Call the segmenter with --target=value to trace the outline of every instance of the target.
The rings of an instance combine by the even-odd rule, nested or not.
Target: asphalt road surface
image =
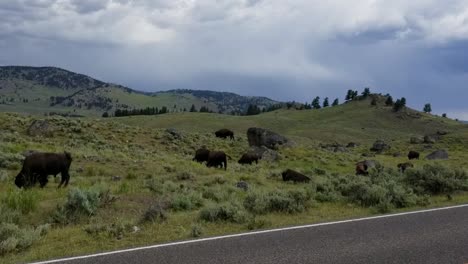
[[[432,211],[427,211],[383,217],[363,219],[270,231],[217,238],[212,238],[194,242],[182,242],[126,251],[115,252],[75,259],[55,261],[54,263],[80,264],[101,263],[106,264],[145,263],[163,264],[168,263],[192,263],[196,264],[225,263],[286,264],[301,263],[386,263],[463,264],[468,263],[468,206],[461,206]]]

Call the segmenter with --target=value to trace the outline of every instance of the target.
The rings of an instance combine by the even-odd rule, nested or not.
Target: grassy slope
[[[8,114],[0,114],[1,141],[0,152],[14,155],[28,149],[52,151],[72,150],[74,158],[71,187],[87,188],[97,184],[108,186],[119,198],[118,202],[99,210],[97,214],[81,224],[54,228],[44,239],[25,252],[0,257],[1,263],[13,263],[87,253],[190,238],[189,233],[193,224],[200,225],[207,236],[246,231],[246,225],[223,222],[209,223],[197,221],[199,209],[180,212],[170,212],[168,222],[138,225],[143,231],[136,234],[128,234],[119,240],[104,235],[96,237],[86,234],[82,229],[92,223],[111,224],[121,221],[137,223],[147,206],[159,198],[143,186],[152,178],[165,184],[173,183],[198,192],[210,190],[221,195],[221,203],[232,201],[242,202],[246,194],[232,187],[239,180],[247,180],[253,189],[262,191],[293,190],[303,186],[282,183],[277,175],[285,168],[297,169],[320,180],[315,170],[320,169],[330,173],[348,175],[354,173],[354,163],[362,159],[361,153],[368,152],[371,142],[378,138],[390,140],[393,148],[387,155],[380,155],[375,158],[387,167],[393,168],[406,158],[394,158],[391,154],[398,151],[405,152],[410,149],[417,149],[426,154],[433,150],[424,150],[422,145],[412,146],[408,144],[409,137],[434,132],[440,129],[452,132],[432,148],[444,148],[449,150],[452,159],[439,163],[468,169],[468,155],[465,150],[468,145],[468,127],[446,119],[424,115],[419,119],[413,119],[404,115],[403,120],[386,108],[370,109],[369,102],[355,102],[334,108],[312,111],[279,111],[252,117],[239,117],[213,114],[183,113],[149,117],[137,117],[102,119],[74,119],[54,118],[49,120],[58,127],[54,138],[31,138],[25,134],[28,124],[35,118]],[[245,131],[250,126],[266,127],[286,135],[298,142],[295,147],[281,150],[282,160],[277,163],[262,162],[253,166],[242,166],[231,162],[228,171],[210,169],[191,161],[193,151],[203,144],[210,148],[224,150],[236,159],[248,149]],[[372,209],[344,202],[330,203],[315,203],[306,212],[294,215],[274,213],[258,216],[257,220],[265,222],[261,228],[267,228],[332,220],[368,215],[376,212]],[[22,217],[21,225],[36,225],[48,222],[57,205],[65,201],[67,190],[55,190],[56,183],[51,182],[45,189],[32,189],[40,202],[35,211]],[[344,143],[354,141],[363,145],[347,153],[338,154],[319,149],[318,143],[333,141]],[[11,181],[19,169],[19,163],[13,163],[7,170],[10,179],[0,183],[0,194],[7,195],[15,190]],[[234,143],[213,138],[212,131],[224,127],[232,128],[239,136]],[[431,206],[438,206],[446,204],[467,203],[468,195],[462,193],[455,196],[453,201],[448,201],[443,197],[431,197]],[[180,129],[185,137],[181,140],[171,140],[163,130],[170,127]],[[193,181],[178,181],[176,176],[185,171],[195,176]],[[170,197],[177,195],[177,190],[165,191],[165,196]],[[122,182],[110,181],[111,176],[123,176]],[[204,199],[204,207],[216,203],[209,199]],[[430,162],[421,160],[414,163],[419,167]],[[215,178],[222,178],[226,181],[223,185],[216,183]]]

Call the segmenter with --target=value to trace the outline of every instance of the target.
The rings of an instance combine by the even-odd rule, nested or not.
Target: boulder
[[[236,183],[236,187],[245,191],[248,191],[249,187],[248,183],[244,181],[240,181]]]
[[[287,144],[289,142],[287,138],[274,132],[265,129],[259,128],[249,128],[247,132],[248,142],[249,142],[249,146],[253,146],[260,147],[264,146],[270,149],[277,150],[278,146]]]
[[[424,143],[429,144],[435,144],[437,140],[435,137],[430,135],[426,135],[424,138]]]
[[[167,130],[166,128],[166,133],[173,137],[175,139],[180,139],[182,138],[182,134],[177,130],[173,128],[168,128]]]
[[[261,157],[262,160],[269,162],[275,162],[281,160],[281,157],[277,151],[266,148],[268,147],[262,146],[264,147],[255,147],[251,148],[250,153],[253,153],[260,157]]]
[[[30,136],[37,137],[35,136],[49,137],[53,136],[54,129],[52,127],[49,122],[50,121],[44,120],[34,120],[31,124],[27,130],[27,134]]]
[[[354,142],[351,142],[347,144],[346,148],[354,148],[359,146],[360,145]]]
[[[389,145],[382,140],[377,140],[373,145],[371,149],[369,150],[371,151],[379,153],[381,153],[385,151],[390,149],[391,148],[390,145]]]
[[[444,130],[438,130],[437,133],[437,135],[441,136],[445,136],[445,135],[449,134],[449,132]]]
[[[420,144],[424,143],[424,139],[420,137],[411,137],[410,142],[412,144]]]
[[[427,156],[426,155],[426,159],[431,160],[444,160],[449,158],[449,155],[447,151],[445,150],[438,150],[432,153]]]

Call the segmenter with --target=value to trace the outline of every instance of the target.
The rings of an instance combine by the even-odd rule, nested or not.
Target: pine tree
[[[373,97],[371,103],[372,106],[377,106],[377,98],[375,97]]]
[[[393,108],[394,111],[397,112],[403,109],[406,105],[406,98],[402,97],[404,98],[399,99],[394,103]]]
[[[339,99],[337,98],[333,101],[332,106],[338,106],[339,104]]]
[[[392,96],[388,95],[385,103],[386,106],[393,106],[394,102]]]
[[[193,103],[190,109],[190,112],[197,112],[197,110],[194,104]]]
[[[432,108],[430,103],[426,103],[428,104],[425,104],[423,111],[426,113],[430,113],[432,112]]]
[[[328,97],[326,97],[323,102],[323,108],[329,107],[329,101]]]
[[[320,97],[317,96],[312,102],[312,105],[313,109],[319,109],[321,108],[320,103]]]
[[[363,92],[362,91],[362,95],[365,99],[366,98],[371,94],[370,89],[371,88],[365,88]]]

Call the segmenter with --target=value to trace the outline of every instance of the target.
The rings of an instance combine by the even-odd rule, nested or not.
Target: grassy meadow
[[[270,228],[337,220],[393,212],[457,204],[468,203],[468,126],[454,121],[408,110],[398,113],[393,113],[389,107],[371,107],[369,101],[359,101],[319,110],[280,110],[255,116],[245,117],[198,113],[177,113],[154,116],[138,116],[104,119],[47,117],[53,137],[32,137],[27,135],[27,129],[33,120],[45,118],[0,112],[0,263],[28,262],[166,242]],[[51,175],[49,184],[43,189],[18,190],[12,181],[21,169],[22,153],[28,150],[55,152],[70,151],[73,157],[70,186],[65,189],[56,189],[61,175],[54,179]],[[284,135],[294,142],[291,147],[278,149],[279,161],[262,160],[258,165],[244,166],[237,164],[239,157],[249,149],[246,132],[249,127],[267,128]],[[192,161],[195,150],[204,145],[213,150],[223,150],[234,159],[229,162],[227,171],[207,167]],[[286,169],[294,169],[313,178],[310,184],[284,183],[280,173]],[[397,164],[408,161],[406,156],[409,150],[421,151],[422,159],[413,162],[416,167],[403,174],[397,170]],[[355,163],[366,159],[376,160],[379,165],[367,176],[355,176]],[[410,144],[410,138],[433,134],[439,131],[449,132],[434,144]],[[377,139],[385,140],[392,148],[374,157],[362,157]],[[446,149],[451,156],[448,160],[430,161],[423,159],[426,155],[438,149]],[[214,138],[213,132],[221,128],[233,129],[237,138],[233,141]],[[321,144],[338,143],[345,146],[350,142],[358,143],[356,148],[346,148],[345,152],[335,152],[322,148]],[[181,133],[180,139],[165,131],[172,127]],[[240,181],[248,183],[248,190],[235,186]]]

